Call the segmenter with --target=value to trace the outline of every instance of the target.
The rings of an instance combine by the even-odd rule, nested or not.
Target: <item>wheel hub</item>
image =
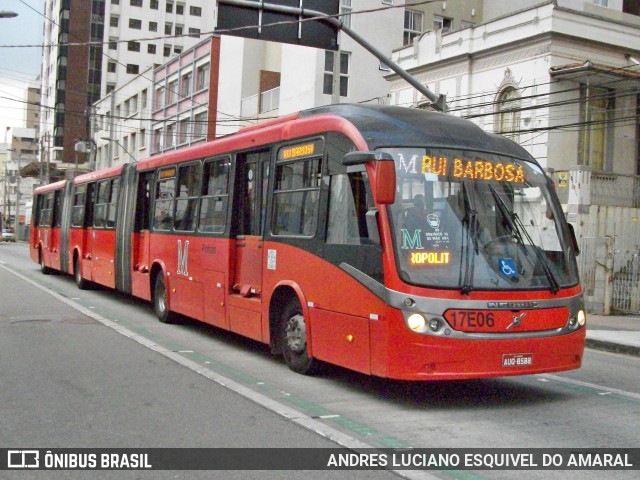
[[[300,353],[304,351],[306,346],[306,328],[303,315],[297,314],[289,319],[287,322],[285,332],[287,345],[289,349],[296,353]]]

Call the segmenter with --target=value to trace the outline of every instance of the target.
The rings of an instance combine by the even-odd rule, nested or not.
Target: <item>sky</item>
[[[0,11],[10,11],[18,13],[18,17],[10,18],[0,18],[0,135],[0,143],[5,143],[5,137],[6,127],[19,128],[24,127],[24,114],[26,89],[29,82],[34,82],[41,69],[42,54],[43,28],[45,19],[43,15],[45,0],[0,0]],[[38,47],[9,47],[9,45],[38,45]]]

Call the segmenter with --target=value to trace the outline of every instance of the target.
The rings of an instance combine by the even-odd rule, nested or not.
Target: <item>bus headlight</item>
[[[412,313],[407,319],[407,324],[410,329],[416,332],[424,331],[426,327],[426,320],[424,316],[418,313]]]
[[[586,313],[582,309],[578,311],[577,317],[577,321],[579,326],[582,327],[586,324]]]
[[[569,327],[574,330],[584,326],[586,323],[586,314],[583,309],[579,310],[575,316],[571,316],[569,319]]]

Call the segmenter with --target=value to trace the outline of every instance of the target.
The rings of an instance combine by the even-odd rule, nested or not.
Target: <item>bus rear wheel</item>
[[[88,288],[89,284],[87,280],[82,277],[81,270],[80,261],[79,257],[76,257],[74,263],[74,276],[75,282],[77,286],[80,290],[84,290]]]
[[[162,271],[156,275],[154,286],[154,294],[153,299],[155,312],[160,322],[165,323],[172,323],[175,319],[175,315],[170,311],[168,301],[166,287]]]
[[[280,327],[280,338],[284,360],[289,368],[293,371],[301,374],[310,375],[316,372],[318,367],[318,361],[308,355],[306,326],[304,317],[298,300],[292,300],[287,305],[283,311],[281,316]]]
[[[39,250],[39,264],[41,273],[45,275],[48,275],[52,273],[51,269],[45,265],[45,262],[44,257],[42,253],[42,250]]]

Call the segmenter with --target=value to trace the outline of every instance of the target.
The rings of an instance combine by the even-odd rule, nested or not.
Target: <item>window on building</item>
[[[596,5],[604,7],[608,7],[608,0],[593,0],[593,3]]]
[[[106,93],[108,94],[114,91],[115,89],[115,84],[109,83],[106,86]]]
[[[181,79],[181,86],[180,90],[183,97],[189,96],[191,94],[192,78],[193,76],[192,72],[187,72],[189,73],[184,74]]]
[[[128,44],[128,51],[140,52],[140,42],[134,41],[129,41]]]
[[[174,5],[172,2],[167,2],[166,7],[166,13],[173,13],[173,9]]]
[[[520,120],[521,97],[519,91],[513,87],[507,87],[499,94],[497,103],[499,120],[498,133],[508,137],[517,142],[519,138]]]
[[[339,86],[340,96],[344,97],[348,96],[349,72],[350,54],[346,52],[340,52],[339,77]],[[333,94],[333,81],[334,63],[336,56],[336,52],[327,50],[325,54],[324,82],[323,87],[323,93],[329,95]]]
[[[135,64],[127,64],[126,71],[129,74],[138,74],[139,72],[139,65]]]
[[[441,30],[445,33],[453,30],[453,19],[444,17],[437,15],[433,15],[433,29],[436,31]]]
[[[176,14],[178,15],[182,15],[184,14],[185,4],[181,3],[177,3],[176,6]]]
[[[158,28],[158,23],[156,22],[149,22],[149,31],[156,32],[157,32]]]
[[[147,106],[147,103],[148,93],[147,89],[143,89],[140,95],[140,109],[142,110],[146,110]]]
[[[168,147],[174,147],[176,144],[176,124],[174,123],[172,124],[167,125],[166,129],[165,142],[165,146]]]
[[[201,7],[191,6],[190,7],[189,14],[193,16],[199,16],[199,18],[202,14],[202,10]]]
[[[209,83],[210,64],[206,62],[206,64],[198,66],[196,70],[196,90],[200,90],[208,87]]]
[[[143,0],[130,0],[130,5],[133,6],[138,7],[142,7],[143,5]]]
[[[111,50],[117,50],[118,40],[115,38],[111,37],[109,40],[108,48]]]
[[[169,45],[165,45],[163,48],[163,56],[165,57],[169,57],[171,53],[171,46]]]
[[[116,73],[116,63],[114,62],[109,61],[107,65],[107,71],[111,73]]]
[[[129,19],[129,28],[134,29],[142,29],[142,21],[138,19]]]
[[[200,36],[201,30],[198,28],[191,28],[190,26],[189,31],[189,36],[196,38],[199,38]]]
[[[352,5],[352,0],[340,0],[340,19],[346,27],[352,27],[351,21]]]
[[[405,9],[404,21],[404,25],[403,42],[405,46],[411,43],[415,37],[420,35],[423,31],[423,25],[424,17],[423,13],[415,10]]]
[[[176,25],[175,28],[175,35],[177,36],[182,35],[184,30],[184,26],[180,25]]]
[[[147,52],[150,54],[155,54],[156,52],[156,45],[154,44],[148,44],[147,48]]]
[[[580,94],[581,98],[580,109],[580,119],[579,146],[580,152],[578,160],[579,164],[589,166],[596,170],[607,170],[606,157],[612,131],[610,126],[615,106],[615,91],[600,87],[581,85]]]
[[[164,133],[162,128],[161,128],[154,130],[153,137],[153,151],[154,153],[161,152],[163,149],[163,133]]]
[[[171,35],[172,33],[173,28],[173,24],[171,23],[165,23],[165,27],[164,31],[166,35]]]
[[[194,138],[205,138],[207,130],[207,112],[200,112],[194,116],[194,126],[193,130],[194,134]]]
[[[176,54],[178,54],[182,53],[182,47],[176,46],[174,46],[174,53]]]
[[[179,121],[179,136],[178,143],[181,144],[187,143],[190,139],[191,133],[191,122],[190,118],[186,118]]]
[[[176,102],[178,97],[178,80],[176,79],[171,81],[170,81],[167,86],[166,95],[166,104],[169,105]]]
[[[150,9],[157,10],[159,9],[159,0],[150,0]]]
[[[117,28],[119,24],[119,17],[115,15],[111,15],[110,18],[110,27],[115,27]]]

